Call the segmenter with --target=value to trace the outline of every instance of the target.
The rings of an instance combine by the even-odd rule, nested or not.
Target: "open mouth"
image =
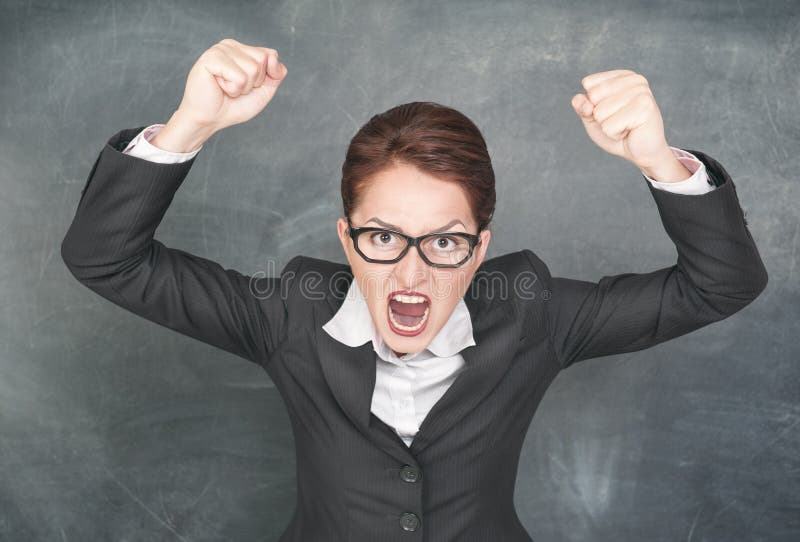
[[[396,333],[405,336],[412,336],[420,334],[427,324],[430,308],[430,300],[426,295],[415,292],[405,291],[393,291],[389,296],[387,312],[387,316],[390,328]]]

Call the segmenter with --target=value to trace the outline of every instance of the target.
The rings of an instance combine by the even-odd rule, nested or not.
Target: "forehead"
[[[457,183],[439,179],[407,164],[398,164],[382,171],[363,185],[359,203],[353,214],[360,220],[366,220],[374,216],[401,227],[406,233],[422,233],[443,225],[455,219],[461,220],[468,228],[475,226],[466,194]],[[452,228],[459,230],[463,228],[459,225]]]

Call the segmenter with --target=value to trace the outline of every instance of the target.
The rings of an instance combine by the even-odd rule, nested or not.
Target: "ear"
[[[347,241],[349,237],[347,234],[347,223],[345,219],[341,217],[337,219],[337,233],[344,249],[347,249]]]
[[[350,246],[351,240],[347,232],[347,222],[345,218],[339,218],[337,221],[337,233],[341,243],[345,256],[350,264]]]
[[[491,236],[491,231],[488,229],[484,229],[479,235],[480,239],[480,243],[475,248],[476,251],[475,268],[479,267],[482,263],[485,257],[487,251]]]

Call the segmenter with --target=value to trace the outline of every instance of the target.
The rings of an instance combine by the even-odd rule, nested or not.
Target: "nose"
[[[400,282],[400,287],[412,289],[424,277],[428,270],[428,265],[421,257],[417,246],[412,246],[404,256],[395,264],[394,273],[398,278]]]

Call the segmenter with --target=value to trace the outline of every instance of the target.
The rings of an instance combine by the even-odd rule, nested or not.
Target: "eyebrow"
[[[374,222],[386,228],[389,228],[405,233],[399,226],[385,222],[376,217],[372,217],[365,222]],[[433,230],[435,232],[442,232],[456,224],[460,224],[466,231],[466,227],[461,220],[455,219],[442,226]]]

